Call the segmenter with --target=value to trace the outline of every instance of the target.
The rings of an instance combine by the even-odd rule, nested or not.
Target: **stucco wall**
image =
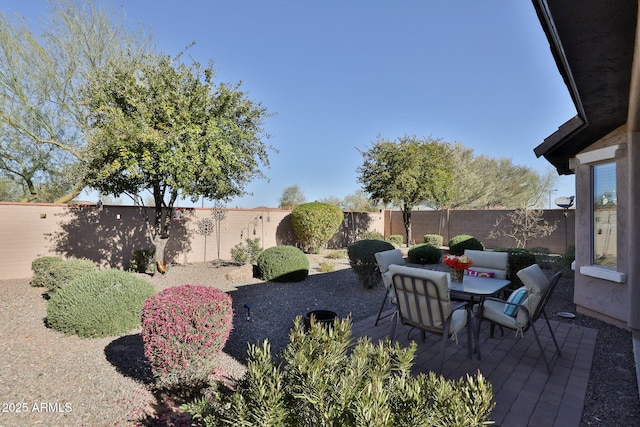
[[[153,211],[130,206],[106,205],[101,212],[93,205],[14,204],[0,202],[0,255],[3,261],[0,265],[0,279],[23,278],[32,276],[31,263],[35,258],[48,255],[89,258],[104,267],[128,268],[133,250],[153,247],[146,231],[146,219],[152,224]],[[265,247],[296,243],[290,220],[290,211],[274,209],[229,209],[220,227],[220,259],[231,259],[230,252],[233,247],[247,238],[259,238]],[[490,239],[486,237],[498,217],[506,217],[509,211],[415,211],[412,217],[414,236],[419,243],[424,234],[443,234],[445,246],[452,235],[471,234],[482,240],[487,248],[514,247],[512,239]],[[215,232],[206,237],[198,233],[198,220],[211,217],[211,209],[181,209],[182,220],[172,222],[172,228],[165,252],[165,261],[181,263],[211,261],[218,258]],[[329,244],[332,249],[345,247],[364,231],[379,231],[387,236],[391,234],[404,235],[401,212],[395,211],[383,211],[369,214],[346,213],[344,222]],[[530,242],[529,247],[541,246],[549,248],[552,252],[563,253],[567,244],[573,244],[573,210],[569,210],[565,219],[563,210],[549,210],[544,213],[551,223],[557,222],[559,227],[549,238]],[[569,227],[565,237],[565,222]]]
[[[128,268],[131,254],[134,250],[153,247],[146,231],[147,224],[153,224],[153,210],[129,206],[107,205],[100,211],[93,205],[22,204],[0,202],[0,266],[0,279],[23,278],[32,276],[31,263],[37,257],[52,255],[66,257],[85,257],[104,267]],[[290,219],[290,211],[275,209],[228,209],[226,217],[220,224],[220,259],[226,260],[231,259],[231,248],[249,238],[259,238],[264,248],[296,242]],[[198,233],[198,221],[204,218],[211,218],[211,209],[181,209],[181,219],[172,221],[172,227],[165,251],[165,261],[184,263],[216,260],[218,256],[215,230],[209,237]],[[354,241],[356,235],[368,229],[384,232],[384,213],[347,214],[343,224],[332,240],[331,247],[342,247]]]
[[[577,159],[572,159],[572,165],[576,174],[576,194],[578,195],[576,205],[576,266],[574,299],[578,311],[621,326],[626,326],[629,307],[629,279],[628,274],[629,260],[628,256],[629,244],[627,221],[629,206],[629,199],[625,190],[628,180],[628,167],[625,150],[618,150],[618,158],[605,161],[616,161],[617,201],[617,230],[616,234],[617,266],[613,271],[624,274],[625,278],[623,284],[580,273],[581,268],[585,266],[592,267],[592,249],[591,186],[591,168],[594,163],[581,164],[579,160],[580,155],[600,149],[617,145],[626,146],[627,140],[626,126],[622,126],[579,154]],[[607,267],[595,267],[607,273]]]
[[[510,221],[508,216],[513,210],[450,210],[448,211],[413,211],[411,218],[413,239],[417,243],[422,243],[424,234],[439,234],[443,236],[444,246],[453,237],[463,234],[471,235],[481,241],[487,249],[503,248],[516,246],[515,241],[509,237],[489,238],[489,233],[493,230],[497,220],[503,218],[502,225],[508,225]],[[552,209],[543,211],[543,217],[551,224],[556,224],[557,227],[551,235],[541,239],[535,239],[528,242],[527,248],[542,247],[548,248],[552,253],[565,253],[568,246],[574,244],[575,234],[575,229],[574,225],[575,213],[574,209]],[[405,235],[402,213],[398,211],[391,211],[388,227],[389,234]]]

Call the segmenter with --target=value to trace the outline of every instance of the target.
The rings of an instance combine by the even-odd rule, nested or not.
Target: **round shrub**
[[[442,255],[440,249],[430,245],[426,244],[418,244],[420,245],[415,245],[409,249],[407,254],[407,258],[410,263],[419,264],[435,264],[439,263]]]
[[[292,246],[276,246],[264,250],[257,259],[257,277],[265,281],[282,282],[297,282],[305,280],[309,272],[309,258],[299,249]]]
[[[500,249],[499,251],[508,253],[508,276],[512,283],[510,287],[514,290],[523,285],[516,273],[519,271],[536,263],[536,255],[528,250],[519,248],[508,248],[506,249]]]
[[[459,235],[452,238],[449,242],[449,253],[453,255],[463,255],[466,249],[475,250],[484,250],[484,247],[482,243],[471,235]]]
[[[338,207],[324,203],[314,202],[299,205],[295,207],[291,214],[292,225],[303,250],[308,253],[318,253],[336,233],[344,218],[344,214]]]
[[[358,241],[348,246],[347,251],[350,265],[360,282],[367,288],[373,288],[381,279],[381,275],[375,257],[375,253],[395,249],[391,243],[378,240],[371,240],[367,239]]]
[[[140,314],[145,300],[155,292],[153,286],[144,280],[131,273],[113,269],[87,273],[70,282],[52,295],[47,306],[47,325],[54,329],[69,334],[75,334],[83,338],[90,337],[116,336],[126,333],[139,326],[140,322]]]
[[[59,257],[53,256],[44,256],[46,257],[41,257],[34,260],[31,265],[34,275],[31,281],[31,285],[35,287],[45,287],[46,283],[51,279],[49,277],[54,266],[63,261],[63,259]]]
[[[187,284],[166,289],[147,299],[142,310],[142,321],[141,334],[144,345],[144,352],[149,361],[158,386],[166,389],[196,391],[211,383],[211,379],[220,379],[217,373],[220,354],[228,338],[232,328],[233,314],[231,297],[220,289],[203,286]]]
[[[387,240],[388,242],[392,244],[396,247],[400,247],[403,245],[404,241],[404,240],[402,235],[390,235]]]
[[[442,235],[434,234],[427,234],[423,236],[424,242],[424,243],[428,244],[437,248],[439,248],[443,246],[443,237]]]
[[[74,259],[64,260],[61,262],[53,264],[49,273],[44,281],[44,285],[50,293],[52,293],[62,288],[72,281],[88,273],[92,273],[98,271],[98,269],[94,263],[87,259],[82,258],[80,259]]]

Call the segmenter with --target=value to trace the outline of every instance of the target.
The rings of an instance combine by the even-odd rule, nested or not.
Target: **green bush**
[[[423,236],[424,242],[424,243],[428,244],[437,248],[441,248],[443,245],[443,239],[444,239],[442,235],[434,234],[427,234]]]
[[[63,261],[63,259],[59,257],[53,256],[46,256],[38,258],[33,261],[31,266],[33,271],[34,271],[34,275],[31,281],[31,285],[35,287],[45,287],[47,283],[51,280],[50,276],[52,270],[54,266]]]
[[[260,242],[260,238],[252,239],[248,238],[245,240],[245,244],[240,243],[234,246],[231,250],[231,256],[234,262],[238,264],[243,265],[248,263],[255,264],[259,256],[262,252],[262,248]]]
[[[221,290],[210,286],[192,285],[187,284],[168,288],[148,298],[144,304],[141,316],[141,335],[144,345],[144,350],[159,388],[191,394],[199,391],[210,383],[210,379],[220,379],[219,364],[220,356],[232,328],[233,319],[232,300],[230,296]]]
[[[391,235],[385,240],[388,242],[392,244],[396,247],[400,247],[403,245],[404,241],[403,236],[401,235]]]
[[[484,247],[482,243],[471,235],[459,235],[452,238],[448,243],[449,249],[450,254],[459,256],[464,254],[465,249],[476,250],[484,250]]]
[[[378,240],[360,240],[348,246],[347,251],[351,268],[365,288],[373,288],[381,279],[381,275],[375,257],[375,253],[395,249],[393,245],[387,242]]]
[[[410,263],[419,264],[436,264],[440,262],[442,254],[440,249],[436,247],[426,244],[413,245],[409,250],[408,249],[407,258]]]
[[[52,295],[47,306],[47,315],[46,322],[49,327],[67,334],[75,334],[81,337],[100,337],[121,335],[139,327],[142,307],[146,299],[155,293],[154,287],[146,281],[131,273],[119,270],[110,269],[88,273],[70,282]]]
[[[385,240],[383,234],[379,232],[375,231],[370,231],[362,233],[358,236],[358,240],[378,240],[383,241]]]
[[[129,271],[133,272],[142,273],[154,273],[156,269],[155,256],[155,250],[153,247],[148,249],[138,249],[133,252],[130,261]]]
[[[309,269],[309,258],[299,249],[292,246],[278,246],[265,249],[257,259],[257,274],[259,278],[266,281],[281,282],[297,282],[305,280],[308,275]]]
[[[575,245],[570,245],[565,253],[558,259],[553,267],[555,271],[563,271],[563,275],[573,275],[573,270],[571,270],[571,265],[575,259]]]
[[[232,425],[271,426],[445,426],[453,427],[489,425],[489,417],[494,405],[492,386],[480,373],[457,380],[448,380],[432,372],[414,375],[411,371],[417,348],[415,341],[405,347],[387,340],[379,344],[372,343],[370,339],[360,339],[354,347],[350,319],[338,319],[331,328],[326,328],[314,322],[307,334],[299,317],[290,333],[290,342],[283,352],[282,363],[273,361],[269,344],[266,340],[261,346],[250,344],[249,349],[248,371],[232,393],[217,392],[209,399],[203,398],[186,406],[187,411],[206,426]]]
[[[535,254],[525,249],[517,248],[509,248],[505,249],[499,249],[499,251],[508,253],[508,276],[511,281],[511,289],[517,289],[523,285],[516,273],[525,268],[536,263],[536,258]]]
[[[338,207],[324,203],[314,202],[299,205],[294,208],[291,214],[292,225],[299,240],[301,248],[308,253],[318,253],[336,233],[344,218],[344,214]]]
[[[96,272],[98,269],[92,261],[83,258],[81,259],[74,259],[64,260],[61,262],[53,264],[49,274],[44,282],[44,287],[46,287],[49,293],[53,293],[67,285],[71,281],[81,277],[88,273]]]

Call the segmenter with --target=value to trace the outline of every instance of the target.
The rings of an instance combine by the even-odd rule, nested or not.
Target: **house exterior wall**
[[[629,183],[629,163],[626,149],[628,141],[626,126],[622,126],[609,134],[578,154],[571,163],[576,175],[576,215],[575,228],[576,256],[574,301],[577,307],[577,311],[623,327],[628,327],[629,299],[630,291],[633,281],[629,273],[629,251],[632,243],[629,237],[628,219],[630,215],[631,208],[626,190]],[[591,167],[599,162],[581,163],[579,159],[581,155],[593,153],[597,150],[617,146],[622,148],[617,151],[616,157],[604,161],[616,161],[617,211],[616,233],[617,265],[615,270],[592,265],[593,238],[592,211],[592,184]],[[610,279],[610,273],[614,273],[615,280]]]

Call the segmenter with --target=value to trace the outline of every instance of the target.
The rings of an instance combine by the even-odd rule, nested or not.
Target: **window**
[[[592,191],[593,235],[592,246],[593,264],[595,265],[613,268],[617,267],[617,204],[616,181],[616,167],[615,162],[592,165]]]

